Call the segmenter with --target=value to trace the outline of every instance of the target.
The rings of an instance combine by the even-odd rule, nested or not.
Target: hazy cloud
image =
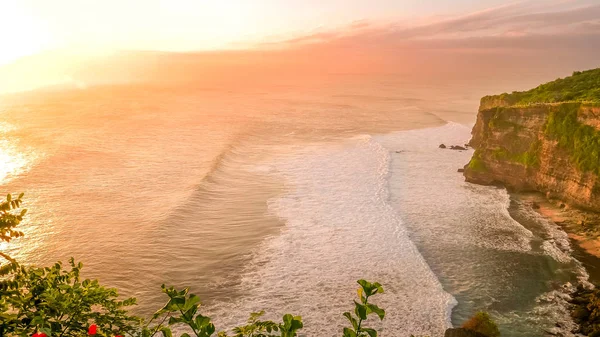
[[[571,46],[580,43],[589,44],[598,41],[600,10],[600,5],[586,6],[577,6],[575,1],[570,8],[568,2],[560,2],[561,7],[552,11],[547,11],[551,6],[533,6],[529,3],[513,3],[506,5],[451,18],[441,19],[423,24],[408,25],[401,22],[382,24],[362,20],[354,23],[345,28],[334,31],[319,32],[270,43],[272,45],[295,47],[308,44],[316,44],[338,46],[379,46],[385,48],[396,46],[408,46],[432,48],[464,47],[475,48],[555,48],[558,42]],[[595,47],[600,50],[600,44]]]

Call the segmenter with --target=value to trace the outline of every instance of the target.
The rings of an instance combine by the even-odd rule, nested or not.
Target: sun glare
[[[25,159],[20,155],[6,149],[7,145],[5,142],[0,142],[0,182],[4,182],[9,176],[16,173],[20,169],[25,166]]]
[[[0,4],[0,65],[6,64],[16,60],[21,57],[37,53],[43,50],[50,44],[51,40],[48,31],[43,28],[39,20],[38,20],[22,8],[21,8],[17,2],[7,1],[2,1]]]

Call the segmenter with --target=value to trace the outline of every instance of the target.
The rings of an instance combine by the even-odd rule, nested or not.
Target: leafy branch
[[[362,279],[357,282],[361,286],[358,290],[358,296],[361,302],[354,301],[355,306],[354,317],[350,312],[346,312],[343,314],[353,326],[343,328],[343,337],[359,337],[364,336],[377,337],[377,330],[370,328],[363,327],[363,321],[367,320],[368,316],[374,313],[382,320],[385,316],[385,311],[376,305],[368,302],[370,297],[378,293],[383,293],[384,291],[381,285],[378,282],[372,283]]]

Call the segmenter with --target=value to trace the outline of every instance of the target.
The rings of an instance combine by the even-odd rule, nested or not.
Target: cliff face
[[[472,135],[471,146],[476,150],[470,162],[465,167],[464,175],[467,181],[482,184],[501,184],[512,190],[523,191],[538,191],[571,204],[589,209],[600,211],[600,103],[546,103],[517,105],[501,96],[483,97]]]

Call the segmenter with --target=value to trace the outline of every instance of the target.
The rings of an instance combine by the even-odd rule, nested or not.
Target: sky
[[[0,0],[0,93],[70,81],[81,83],[112,78],[129,79],[149,78],[188,79],[191,71],[217,78],[272,74],[343,73],[356,72],[416,74],[450,78],[468,74],[491,77],[525,73],[538,73],[548,77],[600,66],[600,0],[537,0],[515,1],[485,0],[132,0]],[[185,57],[179,54],[135,54],[134,51],[187,53]],[[109,61],[92,58],[100,56],[111,56]],[[117,51],[127,51],[116,56]]]
[[[343,33],[356,27],[358,22],[372,26],[393,26],[398,29],[431,25],[488,11],[495,13],[496,19],[504,18],[498,31],[493,32],[480,26],[463,26],[460,33],[487,36],[498,34],[522,34],[523,30],[537,28],[542,31],[546,28],[552,33],[551,22],[534,21],[530,24],[515,13],[526,15],[543,12],[563,12],[597,4],[596,0],[550,0],[514,2],[493,0],[240,0],[1,0],[0,5],[0,64],[6,64],[24,56],[44,51],[69,48],[85,51],[124,50],[190,51],[252,48],[270,43],[320,34]],[[598,18],[581,12],[575,20],[591,23],[597,30]],[[411,38],[430,38],[441,31],[416,30]],[[516,10],[511,13],[506,8]]]

